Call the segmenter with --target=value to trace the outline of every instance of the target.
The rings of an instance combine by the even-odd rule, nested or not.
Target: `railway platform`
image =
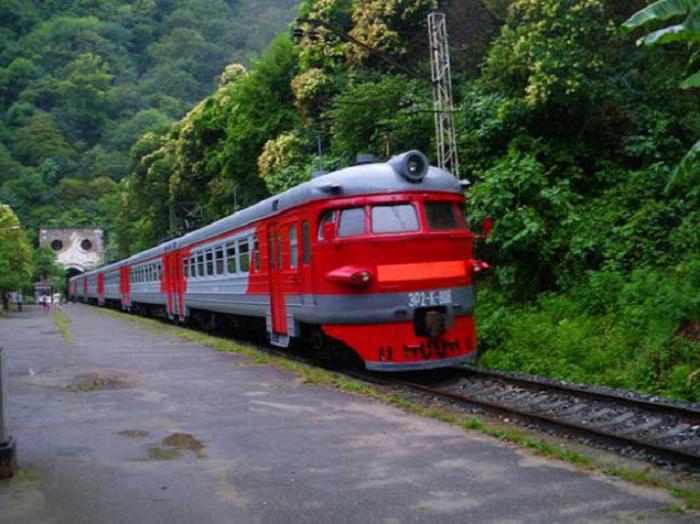
[[[695,517],[663,511],[673,502],[665,492],[589,474],[547,459],[538,458],[481,434],[469,432],[361,397],[302,382],[295,374],[255,363],[243,355],[224,353],[146,327],[93,307],[70,304],[63,309],[71,324],[62,330],[73,340],[69,344],[50,317],[35,307],[0,318],[0,344],[6,348],[9,380],[8,431],[16,437],[20,472],[9,481],[0,481],[0,524],[45,523],[413,523],[691,522]]]

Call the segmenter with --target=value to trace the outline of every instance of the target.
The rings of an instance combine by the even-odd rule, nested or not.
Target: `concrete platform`
[[[20,472],[13,480],[0,482],[0,523],[359,523],[464,522],[474,523],[627,522],[689,522],[688,517],[659,511],[672,502],[663,492],[633,487],[623,482],[590,476],[555,462],[534,457],[492,439],[412,415],[376,402],[321,387],[304,385],[294,375],[266,366],[254,366],[243,356],[226,354],[151,331],[88,306],[70,305],[63,309],[72,320],[73,345],[67,345],[50,318],[37,309],[0,319],[0,343],[9,350],[9,432],[17,437]]]

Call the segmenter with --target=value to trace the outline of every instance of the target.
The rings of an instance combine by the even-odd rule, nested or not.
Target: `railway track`
[[[629,393],[567,384],[535,378],[482,370],[470,367],[454,368],[442,375],[413,375],[408,379],[387,379],[392,383],[401,387],[429,394],[439,399],[519,420],[524,423],[577,438],[660,464],[700,471],[700,408],[692,404],[648,398]]]

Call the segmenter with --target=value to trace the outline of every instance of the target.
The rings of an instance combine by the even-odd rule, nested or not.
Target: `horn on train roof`
[[[388,162],[395,172],[407,179],[410,182],[417,183],[422,181],[428,171],[429,165],[426,155],[417,150],[412,150],[392,157]]]

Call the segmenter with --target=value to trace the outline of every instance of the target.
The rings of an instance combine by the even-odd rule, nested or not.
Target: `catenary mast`
[[[433,104],[438,162],[439,166],[459,178],[459,161],[457,148],[452,91],[451,73],[445,13],[434,12],[429,14],[428,20],[431,72],[434,96]]]

